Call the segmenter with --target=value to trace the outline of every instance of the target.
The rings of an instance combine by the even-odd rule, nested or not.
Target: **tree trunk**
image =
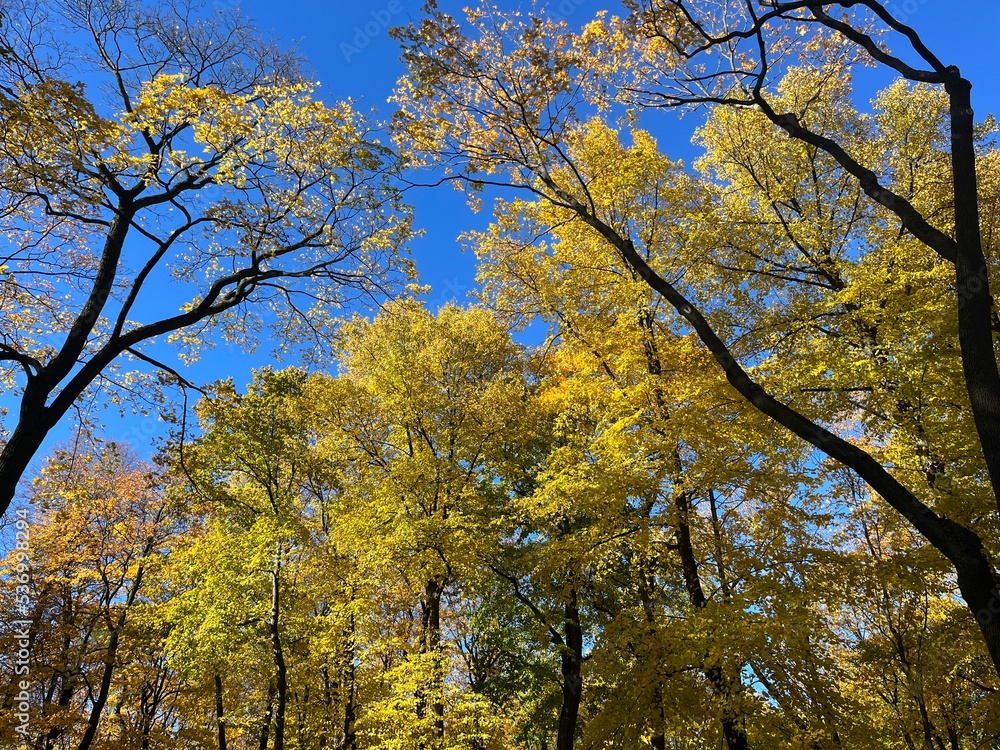
[[[120,625],[125,624],[121,617],[119,627],[115,627],[111,632],[105,654],[104,667],[98,693],[93,703],[84,733],[76,750],[89,750],[96,735],[102,713],[109,695],[120,638]]]
[[[56,704],[58,708],[63,709],[69,706],[76,691],[76,679],[71,670],[66,670],[59,678],[60,691]],[[63,589],[61,602],[64,624],[68,626],[72,624],[73,603],[68,587]],[[44,750],[54,750],[57,741],[65,732],[65,728],[58,725],[53,725],[46,734],[43,746]],[[39,622],[39,616],[35,617],[29,630],[29,653],[33,650],[36,633],[35,628]],[[67,635],[62,642],[63,653],[68,654],[72,644],[72,638]],[[43,700],[42,711],[46,711],[51,700],[51,692]],[[40,596],[38,600],[42,601],[44,597]],[[54,682],[51,690],[55,689]]]
[[[561,649],[562,699],[558,723],[556,750],[573,750],[575,736],[582,696],[582,670],[583,640],[576,588],[572,586],[564,605],[564,642]]]
[[[974,115],[971,105],[971,84],[960,76],[957,68],[951,68],[954,77],[944,86],[950,98],[952,169],[954,195],[956,255],[955,263],[959,334],[964,374],[977,431],[991,480],[997,506],[1000,511],[1000,378],[993,340],[992,323],[993,299],[990,293],[988,269],[982,246],[978,200],[974,124]]]
[[[16,492],[17,484],[50,430],[69,409],[79,393],[97,377],[104,365],[78,381],[79,372],[60,389],[60,384],[75,368],[90,336],[113,289],[119,262],[135,210],[130,198],[123,198],[110,224],[92,287],[63,344],[54,358],[37,373],[29,377],[21,399],[17,425],[0,453],[0,517],[5,513]],[[46,405],[49,395],[58,390],[57,403]],[[100,358],[91,356],[91,364]]]
[[[0,452],[0,517],[7,510],[15,495],[19,481],[44,441],[51,427],[43,412],[44,401],[34,408],[28,400],[27,392],[22,403],[21,416],[14,430]]]
[[[357,744],[356,723],[357,719],[356,690],[355,649],[354,647],[355,627],[354,614],[349,617],[349,624],[347,636],[347,645],[345,649],[345,666],[343,678],[345,695],[343,736],[344,736],[343,746],[344,750],[357,750]]]
[[[675,506],[677,513],[677,526],[676,533],[678,554],[680,558],[685,586],[692,605],[699,609],[705,607],[707,602],[700,580],[697,560],[695,556],[691,539],[689,518],[690,508],[687,493],[682,490],[675,494]],[[723,702],[722,731],[728,750],[747,750],[748,746],[746,735],[738,718],[732,715],[729,703],[733,696],[733,682],[726,675],[721,665],[705,665],[703,672],[717,698]]]
[[[214,677],[215,691],[215,703],[218,739],[218,750],[227,750],[226,733],[224,718],[223,691],[222,678],[217,672]]]
[[[431,709],[434,719],[433,737],[436,741],[435,747],[439,746],[444,733],[443,677],[441,659],[441,600],[444,588],[443,584],[434,578],[425,583],[424,599],[422,603],[422,653],[431,655],[433,662],[433,675],[429,688]],[[422,703],[426,706],[426,696]]]
[[[268,750],[268,746],[272,721],[275,695],[275,688],[273,683],[269,683],[266,706],[258,741],[258,750]]]
[[[95,738],[101,717],[109,695],[122,630],[125,625],[127,616],[134,604],[144,577],[144,566],[140,564],[136,572],[132,587],[128,594],[117,619],[111,630],[105,655],[104,667],[98,692],[91,709],[86,728],[76,750],[89,750]],[[147,557],[152,550],[155,539],[151,537],[145,544],[141,558]]]
[[[272,584],[272,603],[269,624],[270,637],[275,673],[274,739],[273,744],[273,750],[284,750],[285,718],[287,698],[287,672],[279,629],[280,619],[280,571],[277,563],[271,574]]]
[[[660,659],[658,654],[654,666],[657,671],[653,693],[654,709],[656,713],[656,720],[650,740],[650,750],[666,750],[666,740],[664,732],[666,721],[663,703],[662,681],[660,675]],[[649,628],[649,637],[653,640],[657,639],[655,612],[651,588],[649,584],[647,571],[648,563],[644,553],[638,565],[639,575],[639,581],[638,590],[645,620]]]

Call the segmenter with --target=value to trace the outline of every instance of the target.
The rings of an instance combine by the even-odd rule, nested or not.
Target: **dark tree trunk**
[[[271,575],[272,583],[272,602],[269,620],[269,629],[272,653],[275,671],[274,737],[273,750],[284,750],[286,704],[287,706],[287,673],[279,627],[280,623],[280,573],[277,564]]]
[[[273,711],[275,696],[275,687],[273,683],[269,683],[265,711],[260,731],[258,742],[258,750],[268,750],[269,739],[273,715]]]
[[[218,750],[227,750],[226,734],[223,699],[223,688],[222,679],[219,674],[215,674],[214,678],[215,692],[215,703],[217,727],[218,739]]]
[[[583,637],[576,591],[575,587],[570,589],[564,605],[564,642],[561,648],[562,700],[559,716],[556,744],[556,750],[573,750],[580,705],[582,700],[582,673]]]
[[[955,263],[958,304],[959,336],[964,372],[976,427],[990,476],[998,509],[1000,511],[1000,378],[993,340],[992,324],[993,300],[990,291],[987,262],[982,249],[975,150],[974,115],[971,104],[971,84],[960,76],[957,68],[950,68],[954,76],[945,86],[950,99],[952,170],[954,194],[956,255]]]
[[[997,506],[1000,511],[1000,375],[993,341],[992,324],[993,300],[990,291],[987,263],[982,249],[975,150],[974,115],[971,104],[971,84],[960,76],[957,68],[948,68],[953,77],[945,86],[950,99],[952,162],[955,207],[956,279],[958,302],[959,335],[964,373],[978,435],[990,476]],[[961,591],[977,620],[987,644],[996,669],[1000,674],[1000,599],[992,570],[980,545],[970,539],[960,554],[961,563],[945,552],[956,566]]]
[[[77,397],[121,351],[105,356],[109,352],[102,352],[90,358],[89,364],[97,367],[85,367],[60,388],[60,384],[74,369],[113,289],[119,261],[135,210],[130,199],[123,199],[110,224],[92,287],[59,352],[46,366],[29,376],[21,400],[17,424],[9,440],[0,451],[0,516],[5,513],[16,492],[17,484],[50,430],[69,409]],[[45,403],[56,389],[58,394],[50,406]]]
[[[93,703],[84,733],[76,750],[89,750],[95,738],[103,711],[108,699],[119,646],[121,633],[125,625],[128,614],[133,607],[144,577],[144,567],[140,564],[137,570],[132,587],[128,594],[117,619],[111,630],[105,654],[104,667],[98,693]],[[144,559],[152,550],[155,540],[151,537],[146,543],[141,556]]]
[[[18,483],[45,439],[51,427],[44,411],[44,401],[33,407],[26,392],[22,406],[21,417],[9,439],[0,451],[0,516],[5,512],[16,492]]]
[[[443,583],[435,579],[426,581],[422,610],[422,653],[431,655],[433,661],[433,676],[429,686],[430,706],[434,719],[433,737],[436,741],[435,748],[439,745],[444,733],[443,677],[441,659],[441,601],[444,589]],[[417,706],[421,711],[426,710],[427,698],[426,695]]]
[[[352,613],[350,617],[347,638],[347,645],[345,649],[345,667],[343,671],[344,707],[344,724],[343,729],[344,741],[343,746],[345,750],[357,750],[357,740],[356,725],[357,717],[356,694],[356,677],[354,641],[355,633],[355,621]]]
[[[685,491],[679,491],[675,497],[675,506],[677,513],[677,548],[681,563],[685,586],[692,605],[698,608],[702,608],[708,603],[701,585],[697,559],[694,553],[691,537],[689,517],[690,513],[689,500]],[[717,698],[723,702],[722,731],[728,750],[747,750],[748,746],[746,735],[738,718],[732,714],[731,708],[727,705],[733,697],[734,683],[727,675],[720,664],[706,665],[703,672]]]
[[[644,618],[649,629],[649,637],[654,643],[657,638],[655,609],[648,571],[649,564],[644,554],[638,565],[639,577],[638,593],[643,610]],[[653,700],[656,719],[650,742],[650,750],[666,750],[666,741],[664,730],[666,721],[663,703],[662,680],[659,674],[660,670],[660,660],[658,656],[653,666],[657,671],[653,693]]]
[[[76,692],[76,678],[70,670],[66,670],[59,678],[60,690],[56,705],[60,708],[67,708]],[[44,750],[54,750],[57,741],[65,732],[65,728],[55,724],[45,735],[43,746]],[[61,601],[64,624],[69,626],[72,622],[73,602],[68,589],[64,587]],[[40,615],[33,619],[29,632],[29,653],[33,650],[36,634],[35,629],[39,621]],[[68,654],[72,644],[72,638],[67,635],[62,642],[63,653]],[[46,710],[51,700],[51,691],[43,701],[43,711]],[[51,690],[55,689],[54,682]],[[40,602],[44,597],[39,597]]]
[[[101,681],[99,685],[98,693],[92,705],[84,733],[76,750],[89,750],[95,738],[103,711],[109,695],[120,638],[120,627],[116,627],[111,632],[105,654],[105,658]]]
[[[651,666],[656,672],[652,698],[655,714],[650,741],[650,750],[666,750],[666,741],[664,732],[666,721],[663,702],[663,680],[661,676],[661,658],[657,644],[658,636],[656,621],[656,607],[654,599],[654,579],[652,569],[653,563],[643,549],[639,555],[636,567],[638,582],[637,589],[650,643],[656,645],[656,656]],[[643,523],[648,523],[654,502],[648,501],[642,511]]]

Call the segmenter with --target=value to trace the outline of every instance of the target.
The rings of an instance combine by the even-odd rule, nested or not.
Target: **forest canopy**
[[[993,118],[973,115],[972,84],[887,2],[629,0],[571,22],[542,4],[525,13],[481,3],[459,13],[432,1],[390,31],[405,67],[384,120],[323,96],[301,60],[262,38],[237,9],[92,0],[5,3],[0,54],[0,230],[4,238],[0,352],[7,402],[0,466],[6,556],[0,568],[0,745],[35,750],[558,750],[607,749],[965,750],[1000,749],[1000,374],[997,367],[1000,168]],[[486,217],[454,228],[477,263],[474,299],[431,305],[408,250],[419,234],[410,196],[458,187]],[[187,366],[214,342],[260,340],[283,355],[247,377],[196,383]],[[170,429],[151,445],[115,441],[82,406],[100,400],[160,412]],[[698,115],[690,164],[673,155],[660,124],[683,110]],[[888,81],[869,102],[857,83],[874,70]]]

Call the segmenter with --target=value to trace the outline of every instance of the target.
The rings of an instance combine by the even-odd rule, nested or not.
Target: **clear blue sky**
[[[283,40],[295,43],[309,62],[322,86],[323,98],[350,98],[388,112],[386,100],[402,70],[396,44],[387,34],[387,26],[403,24],[419,15],[421,0],[358,0],[349,3],[318,0],[248,0],[238,3],[227,0],[216,0],[217,6],[237,5],[263,29]],[[957,64],[974,85],[974,105],[980,118],[988,112],[1000,113],[1000,84],[997,79],[997,36],[1000,31],[1000,2],[996,0],[890,0],[888,7],[919,31],[930,48],[947,64]],[[423,280],[435,287],[429,302],[439,304],[453,297],[461,299],[474,285],[474,259],[461,253],[454,239],[462,231],[485,223],[487,215],[472,216],[459,193],[447,189],[412,193],[417,210],[417,222],[427,234],[414,245],[414,254]],[[550,0],[553,7],[566,9],[565,18],[574,25],[582,25],[603,7],[618,13],[621,5],[600,0]],[[699,118],[691,115],[668,131],[673,135],[683,128],[683,140],[664,147],[670,155],[689,160],[693,152],[687,141]],[[458,2],[442,2],[449,11]],[[665,112],[663,118],[677,119],[675,113]],[[515,7],[517,3],[506,1],[503,6]]]
[[[209,7],[216,10],[238,7],[267,33],[299,49],[322,86],[320,95],[328,101],[351,97],[363,108],[376,108],[387,116],[390,108],[386,101],[402,71],[396,43],[387,34],[388,27],[403,24],[419,15],[421,0],[279,0],[208,0]],[[946,64],[957,64],[974,85],[974,105],[980,120],[987,112],[1000,112],[1000,85],[996,78],[997,34],[1000,29],[1000,4],[995,0],[891,0],[888,6],[919,31],[928,45]],[[462,302],[474,286],[474,258],[461,252],[455,240],[460,232],[486,224],[488,210],[476,217],[466,207],[464,199],[456,190],[444,189],[412,191],[410,199],[416,208],[417,224],[425,230],[425,236],[414,243],[412,251],[423,281],[434,288],[427,301],[432,308],[452,299]],[[255,357],[247,357],[234,348],[222,347],[207,353],[204,362],[193,371],[193,377],[204,380],[231,375],[239,385],[248,382],[251,368],[266,363],[270,347],[265,344]],[[142,454],[148,450],[148,437],[162,427],[152,419],[118,418],[116,413],[106,414],[107,437],[132,441]],[[660,142],[669,155],[689,160],[694,153],[688,141],[700,118],[692,115],[675,124],[676,113],[664,112],[671,143]],[[599,0],[552,0],[573,25],[584,24],[600,8],[618,9],[620,5]],[[68,424],[54,431],[53,440],[66,440]],[[441,4],[449,10],[461,4],[451,0]]]

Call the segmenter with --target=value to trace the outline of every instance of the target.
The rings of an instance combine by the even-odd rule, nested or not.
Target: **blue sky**
[[[402,71],[396,43],[388,36],[388,28],[418,18],[421,0],[356,0],[350,3],[327,0],[207,0],[212,11],[238,7],[267,34],[298,48],[321,87],[321,95],[327,102],[350,97],[363,109],[374,108],[387,117],[392,107],[386,101]],[[996,75],[997,32],[1000,28],[1000,9],[995,0],[890,0],[889,7],[920,33],[927,44],[946,64],[957,64],[974,85],[973,98],[979,120],[988,112],[1000,112],[1000,87]],[[423,282],[433,286],[427,300],[432,309],[449,300],[465,301],[475,285],[474,257],[462,253],[455,238],[464,231],[486,225],[489,208],[477,216],[470,212],[461,193],[447,188],[411,190],[409,198],[416,208],[416,222],[426,233],[411,246]],[[231,347],[220,347],[207,353],[202,364],[192,370],[192,377],[203,381],[231,375],[239,385],[249,381],[251,368],[266,364],[271,347],[265,343],[257,354],[250,357]],[[142,454],[149,450],[149,439],[163,427],[154,418],[118,417],[117,412],[106,414],[107,436],[133,442]],[[664,132],[670,134],[670,143],[661,137],[661,146],[671,156],[689,160],[696,153],[688,140],[701,118],[692,114],[677,122],[675,112],[662,113]],[[598,9],[621,7],[601,0],[552,0],[573,25],[585,24]],[[68,437],[68,423],[55,430],[51,442]],[[889,79],[864,81],[874,92],[876,85]],[[459,2],[441,2],[445,8],[459,7]]]
[[[422,0],[358,0],[354,2],[334,2],[319,0],[246,0],[237,4],[229,0],[215,0],[217,7],[237,6],[263,29],[282,40],[295,43],[321,82],[323,98],[351,97],[363,105],[388,113],[386,101],[403,70],[395,43],[387,33],[389,26],[400,25],[418,17]],[[988,112],[1000,112],[1000,83],[997,79],[996,51],[1000,29],[1000,4],[993,0],[890,0],[887,7],[916,29],[945,64],[956,64],[974,84],[974,105],[980,118]],[[452,298],[462,299],[474,286],[474,259],[460,252],[455,239],[460,232],[486,223],[488,210],[477,216],[470,214],[460,193],[447,189],[412,191],[410,198],[416,207],[417,224],[427,232],[412,248],[423,281],[434,286],[429,301],[433,307]],[[551,5],[559,9],[571,24],[582,25],[603,7],[613,11],[621,5],[600,0],[552,0]],[[691,114],[678,123],[669,123],[672,144],[660,143],[670,156],[689,160],[696,153],[688,140],[700,117]],[[448,9],[470,3],[440,2]],[[676,113],[664,112],[662,118],[676,121]],[[504,2],[504,7],[518,7],[518,3]],[[875,92],[876,80],[867,82]]]

